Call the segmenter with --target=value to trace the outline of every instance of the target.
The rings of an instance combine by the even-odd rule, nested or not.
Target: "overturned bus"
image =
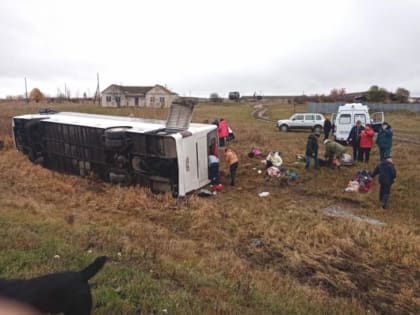
[[[16,148],[28,156],[30,160],[52,170],[85,176],[91,173],[97,174],[104,180],[123,185],[137,184],[150,187],[153,192],[171,192],[175,196],[182,196],[208,184],[208,155],[217,151],[217,130],[215,125],[190,123],[194,106],[192,102],[181,100],[174,103],[171,107],[167,121],[137,118],[44,110],[39,113],[13,117],[13,132]]]

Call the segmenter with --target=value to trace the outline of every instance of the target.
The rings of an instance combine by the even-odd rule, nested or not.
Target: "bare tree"
[[[211,93],[209,99],[211,100],[209,101],[216,102],[221,102],[224,100],[218,95],[220,94],[213,92],[215,93]]]
[[[408,102],[409,96],[410,98],[410,94],[409,90],[408,90],[404,88],[398,88],[396,91],[396,96],[397,100],[401,103],[405,103]]]
[[[35,101],[37,103],[44,100],[45,98],[43,94],[40,90],[39,88],[35,88],[31,90],[30,95],[30,99],[31,101]]]

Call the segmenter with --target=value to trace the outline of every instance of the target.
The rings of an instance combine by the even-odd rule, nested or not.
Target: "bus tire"
[[[129,130],[130,127],[124,126],[119,126],[117,127],[112,127],[105,129],[104,133],[105,135],[105,139],[114,140],[122,140],[126,138],[126,131]]]

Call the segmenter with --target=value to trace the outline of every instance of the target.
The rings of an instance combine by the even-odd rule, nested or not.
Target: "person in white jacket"
[[[282,165],[283,161],[278,151],[271,151],[266,158],[266,168],[268,168],[272,166],[278,167],[278,168]]]

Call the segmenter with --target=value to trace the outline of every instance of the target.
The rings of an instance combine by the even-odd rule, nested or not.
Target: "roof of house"
[[[370,92],[368,91],[359,91],[361,92],[357,92],[345,93],[345,96],[350,97],[365,96]]]
[[[122,91],[125,94],[142,94],[144,95],[152,89],[156,87],[158,87],[166,91],[167,93],[172,94],[176,94],[165,87],[160,85],[148,86],[126,86],[113,84],[108,87],[101,93],[103,93],[111,87],[115,87]]]

